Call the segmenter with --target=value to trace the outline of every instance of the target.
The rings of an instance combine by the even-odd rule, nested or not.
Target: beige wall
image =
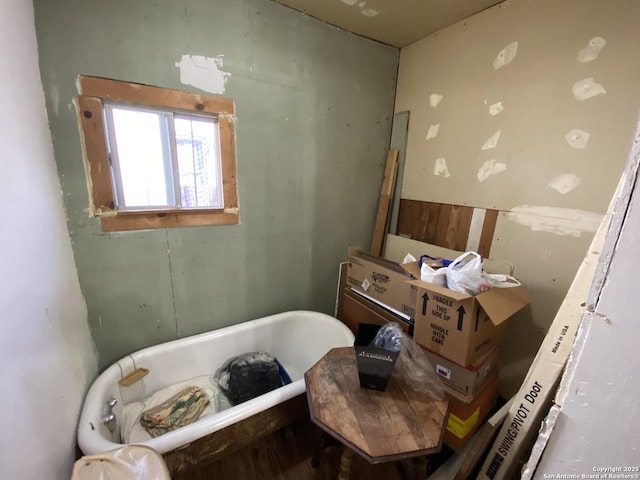
[[[574,478],[585,478],[589,475],[599,474],[601,478],[638,478],[640,406],[637,400],[640,376],[637,366],[637,340],[640,335],[640,324],[637,320],[637,273],[640,262],[638,247],[640,240],[640,192],[637,181],[640,162],[640,125],[636,131],[634,145],[625,169],[627,177],[606,238],[603,245],[590,295],[593,312],[582,315],[582,325],[572,350],[570,360],[550,412],[537,440],[521,479],[547,479],[556,472],[562,472]],[[542,457],[536,471],[536,463],[541,453]]]
[[[528,288],[533,298],[532,307],[514,319],[503,348],[504,366],[500,392],[506,395],[516,390],[580,263],[617,184],[629,149],[639,105],[640,62],[635,54],[640,35],[636,22],[640,15],[640,2],[629,0],[602,1],[594,0],[513,0],[494,7],[402,49],[395,112],[411,111],[402,198],[501,209],[490,256],[515,264],[515,274]]]

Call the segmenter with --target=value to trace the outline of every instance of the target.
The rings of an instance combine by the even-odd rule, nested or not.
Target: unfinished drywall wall
[[[332,313],[339,262],[346,257],[347,245],[370,243],[389,140],[399,50],[352,35],[268,0],[214,0],[111,2],[61,0],[55,3],[37,0],[35,6],[42,75],[56,154],[81,286],[87,303],[92,332],[99,350],[101,367],[144,346],[286,310],[311,309]],[[197,92],[221,93],[235,101],[240,225],[171,229],[105,235],[87,214],[88,200],[75,112],[71,105],[77,74],[94,75]]]
[[[411,111],[402,198],[501,210],[491,249],[491,257],[515,264],[515,274],[526,285],[533,299],[530,310],[515,317],[502,351],[505,360],[501,388],[503,394],[513,393],[519,384],[580,263],[610,199],[624,165],[639,103],[635,90],[640,79],[640,63],[633,61],[638,40],[636,20],[640,15],[640,4],[631,0],[601,2],[593,0],[539,1],[512,0],[501,4],[402,49],[395,111]]]
[[[5,69],[0,78],[0,102],[5,110],[0,120],[0,185],[0,213],[2,220],[0,231],[0,250],[2,254],[0,304],[0,376],[1,382],[0,409],[6,413],[0,439],[0,478],[69,480],[76,450],[76,424],[87,387],[97,372],[97,362],[89,332],[86,309],[81,295],[63,210],[60,190],[46,118],[44,98],[37,61],[38,57],[32,3],[19,0],[7,0],[0,3],[0,60]]]
[[[640,422],[640,408],[636,400],[638,392],[637,340],[640,329],[636,311],[637,273],[640,262],[638,243],[640,239],[640,217],[638,181],[638,169],[640,165],[640,124],[637,129],[617,201],[611,227],[601,252],[597,275],[593,282],[587,303],[589,307],[582,316],[581,326],[571,352],[571,356],[550,412],[545,420],[522,478],[559,478],[561,474],[575,478],[640,478],[640,433],[636,427]]]

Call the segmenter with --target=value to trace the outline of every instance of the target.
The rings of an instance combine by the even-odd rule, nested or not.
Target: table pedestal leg
[[[427,458],[423,456],[408,459],[402,460],[397,463],[399,473],[402,480],[427,480]]]
[[[340,463],[340,467],[338,480],[349,480],[352,460],[354,453],[349,447],[343,446],[342,451]]]
[[[322,433],[318,439],[315,449],[314,453],[311,459],[311,466],[315,469],[322,467],[323,472],[325,480],[331,480],[332,476],[331,468],[329,463],[326,458],[326,449],[332,445],[332,443],[336,443],[327,435]]]
[[[414,460],[415,465],[416,479],[423,480],[427,479],[427,459],[425,455],[420,457],[416,457]]]
[[[324,451],[326,444],[326,438],[324,434],[321,434],[316,443],[315,449],[311,459],[311,465],[313,468],[317,468],[324,463]]]

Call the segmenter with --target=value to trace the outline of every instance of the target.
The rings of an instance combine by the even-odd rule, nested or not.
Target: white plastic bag
[[[506,288],[520,286],[520,282],[510,275],[485,273],[482,269],[482,258],[478,253],[470,251],[461,255],[452,262],[446,269],[446,287],[452,290],[463,292],[474,296],[491,288]]]
[[[447,286],[447,268],[442,268],[434,269],[425,262],[423,262],[420,270],[421,274],[421,280],[426,282],[445,287]]]
[[[477,252],[469,251],[456,258],[446,269],[446,276],[447,288],[455,291],[464,292],[476,296],[479,292],[487,290],[490,286],[483,275],[482,268],[482,258]]]
[[[501,274],[491,274],[483,272],[483,276],[486,282],[491,288],[495,287],[500,288],[507,288],[514,287],[522,285],[518,280],[513,277],[509,275]]]
[[[406,263],[415,262],[417,261],[415,257],[410,253],[407,253],[402,262],[402,264]]]

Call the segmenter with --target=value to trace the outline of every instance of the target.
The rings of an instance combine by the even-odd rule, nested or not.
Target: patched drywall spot
[[[430,106],[434,108],[438,106],[438,104],[442,101],[443,97],[442,95],[435,93],[434,93],[429,96]]]
[[[174,64],[180,69],[180,82],[186,85],[190,85],[207,92],[214,94],[222,94],[225,90],[226,79],[230,74],[221,70],[223,66],[223,55],[219,55],[214,58],[190,55],[182,55],[181,61]]]
[[[606,40],[601,37],[593,37],[588,43],[588,45],[579,52],[577,56],[577,61],[581,63],[586,63],[595,60],[598,56],[603,47],[606,45]]]
[[[431,139],[436,137],[439,131],[440,124],[431,124],[429,128],[425,138],[427,140]]]
[[[507,166],[506,164],[494,161],[496,159],[492,159],[485,162],[479,170],[477,174],[478,181],[482,182],[491,176],[497,174],[506,170]]]
[[[51,84],[49,90],[49,94],[51,101],[52,107],[55,115],[58,116],[59,114],[59,101],[60,103],[59,91],[57,85],[56,85]]]
[[[607,93],[602,84],[597,83],[592,77],[590,77],[577,82],[572,86],[572,90],[574,97],[578,100],[582,101],[593,97],[602,94]]]
[[[572,173],[566,173],[556,177],[548,183],[548,187],[552,188],[562,194],[568,193],[578,187],[582,179],[576,175]]]
[[[362,15],[369,17],[373,17],[378,15],[380,13],[377,11],[378,10],[366,8],[368,9],[364,9],[361,11]]]
[[[447,166],[445,158],[441,157],[442,158],[438,158],[435,160],[434,171],[434,175],[439,176],[443,176],[446,178],[450,177],[450,173]]]
[[[358,7],[363,8],[364,8],[364,7],[366,4],[367,3],[363,1],[359,3],[358,2]]]
[[[508,220],[515,222],[524,226],[530,227],[532,231],[542,231],[564,236],[568,235],[579,237],[584,233],[595,233],[602,221],[603,215],[598,213],[581,210],[544,206],[537,206],[523,205],[514,208],[506,215]]]
[[[502,112],[504,108],[501,101],[500,101],[489,106],[489,114],[493,116],[497,115]]]
[[[515,59],[517,52],[518,46],[518,42],[514,41],[499,52],[493,62],[493,66],[495,70],[497,70],[502,67],[509,64]]]
[[[590,135],[589,133],[582,130],[576,128],[571,130],[565,135],[565,139],[572,148],[579,149],[584,149],[588,142]]]
[[[501,134],[501,130],[498,130],[489,138],[485,141],[481,148],[481,150],[485,150],[494,149],[497,145]]]
[[[352,6],[358,3],[358,0],[340,0],[344,3],[348,5]]]

